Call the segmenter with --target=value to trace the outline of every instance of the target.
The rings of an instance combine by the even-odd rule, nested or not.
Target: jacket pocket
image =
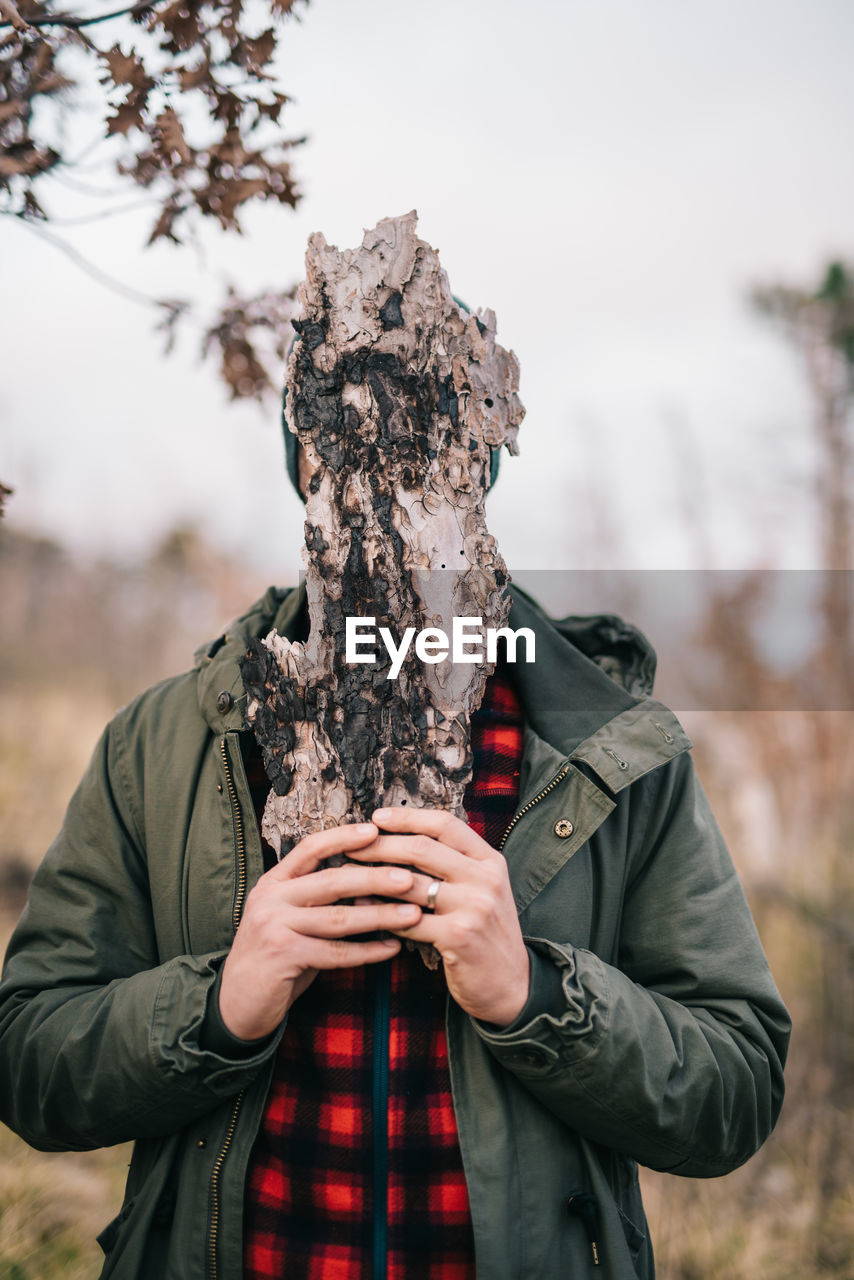
[[[647,1239],[645,1232],[617,1205],[618,1212],[626,1241],[633,1263],[637,1262],[646,1243]]]
[[[119,1212],[95,1238],[107,1258],[115,1247],[123,1225],[130,1216],[134,1205],[135,1200],[131,1199],[124,1204]]]
[[[100,1279],[138,1280],[143,1276],[161,1280],[165,1272],[165,1244],[168,1240],[174,1214],[175,1199],[170,1177],[178,1135],[171,1135],[166,1139],[142,1140],[136,1144],[129,1174],[125,1201],[116,1217],[106,1226],[97,1239],[106,1256]]]
[[[636,1162],[617,1152],[616,1159],[618,1170],[618,1185],[617,1208],[627,1245],[638,1275],[644,1277],[652,1275],[651,1247],[648,1238],[648,1231],[638,1177],[638,1168]]]

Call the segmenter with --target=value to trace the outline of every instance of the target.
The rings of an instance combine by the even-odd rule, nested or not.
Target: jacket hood
[[[540,623],[552,627],[582,654],[593,662],[614,681],[629,693],[637,697],[651,696],[653,689],[657,662],[656,653],[650,641],[638,627],[614,614],[571,615],[561,619],[550,618],[525,591],[515,586],[510,590],[514,600],[523,599],[536,614]]]
[[[634,696],[650,696],[653,690],[657,661],[655,650],[649,640],[637,627],[614,614],[574,615],[554,620],[554,627],[583,654],[594,662],[613,680]]]

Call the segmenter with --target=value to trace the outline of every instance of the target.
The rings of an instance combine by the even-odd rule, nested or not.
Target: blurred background
[[[695,741],[697,764],[741,872],[772,967],[796,1022],[783,1118],[764,1150],[736,1175],[710,1183],[643,1175],[659,1273],[665,1280],[854,1277],[854,867],[854,675],[851,670],[852,404],[854,397],[854,8],[844,0],[723,0],[713,7],[658,0],[395,3],[391,0],[310,0],[284,24],[272,70],[291,100],[280,118],[284,135],[308,139],[290,155],[301,198],[294,210],[268,203],[243,207],[243,237],[202,227],[190,245],[145,244],[153,218],[99,153],[98,83],[81,69],[77,101],[53,125],[84,160],[65,181],[60,170],[41,179],[61,246],[16,217],[1,218],[0,480],[13,490],[0,531],[0,887],[4,938],[106,718],[148,683],[189,666],[195,645],[218,632],[272,581],[291,582],[300,569],[301,506],[285,480],[275,394],[232,401],[191,314],[168,355],[151,299],[182,297],[203,308],[229,283],[238,291],[286,290],[300,279],[306,239],[313,230],[348,248],[381,218],[418,208],[420,235],[438,249],[456,295],[497,312],[499,340],[519,354],[526,408],[518,459],[506,458],[487,514],[511,570],[556,612],[617,611],[642,624],[660,651],[660,686]],[[0,1132],[0,1279],[97,1276],[96,1233],[119,1208],[128,1150],[45,1156]],[[99,42],[128,44],[130,23],[121,18]]]

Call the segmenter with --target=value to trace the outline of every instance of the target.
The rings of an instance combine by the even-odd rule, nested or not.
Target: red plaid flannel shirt
[[[373,1012],[379,965],[320,973],[292,1008],[246,1179],[244,1262],[245,1280],[370,1280],[372,1273],[373,1180],[372,1127]],[[470,1280],[474,1275],[474,1249],[467,1194],[452,1101],[444,1026],[445,986],[442,970],[428,971],[417,954],[405,950],[392,960],[389,1033],[387,1211],[387,1280]],[[472,720],[473,777],[464,800],[472,828],[496,846],[517,808],[522,738],[522,711],[510,681],[498,672],[488,681],[483,704]],[[249,771],[260,803],[267,790],[259,760]]]

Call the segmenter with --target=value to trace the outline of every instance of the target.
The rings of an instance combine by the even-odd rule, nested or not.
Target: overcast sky
[[[222,278],[246,289],[283,286],[301,277],[306,236],[315,229],[347,248],[381,217],[418,209],[420,235],[438,248],[456,294],[498,313],[498,337],[520,357],[527,417],[489,506],[490,523],[511,567],[692,568],[705,556],[690,509],[708,526],[714,567],[815,564],[807,488],[810,460],[808,403],[787,347],[745,305],[747,286],[769,278],[811,282],[831,255],[854,256],[854,6],[847,0],[727,0],[706,6],[677,0],[473,0],[401,5],[400,0],[314,0],[282,31],[281,83],[297,100],[281,117],[286,134],[310,136],[293,158],[305,196],[297,212],[265,206],[244,216],[245,238],[209,233],[204,258],[167,247],[143,251],[151,211],[62,231],[68,240],[108,272],[146,292],[209,299]],[[194,521],[220,545],[282,579],[297,566],[302,510],[284,482],[276,408],[230,407],[210,367],[199,364],[193,334],[167,359],[148,312],[104,290],[25,229],[8,219],[0,230],[2,261],[0,478],[15,486],[9,524],[47,532],[84,551],[131,556],[180,522]],[[58,182],[51,191],[56,213],[83,209]]]

